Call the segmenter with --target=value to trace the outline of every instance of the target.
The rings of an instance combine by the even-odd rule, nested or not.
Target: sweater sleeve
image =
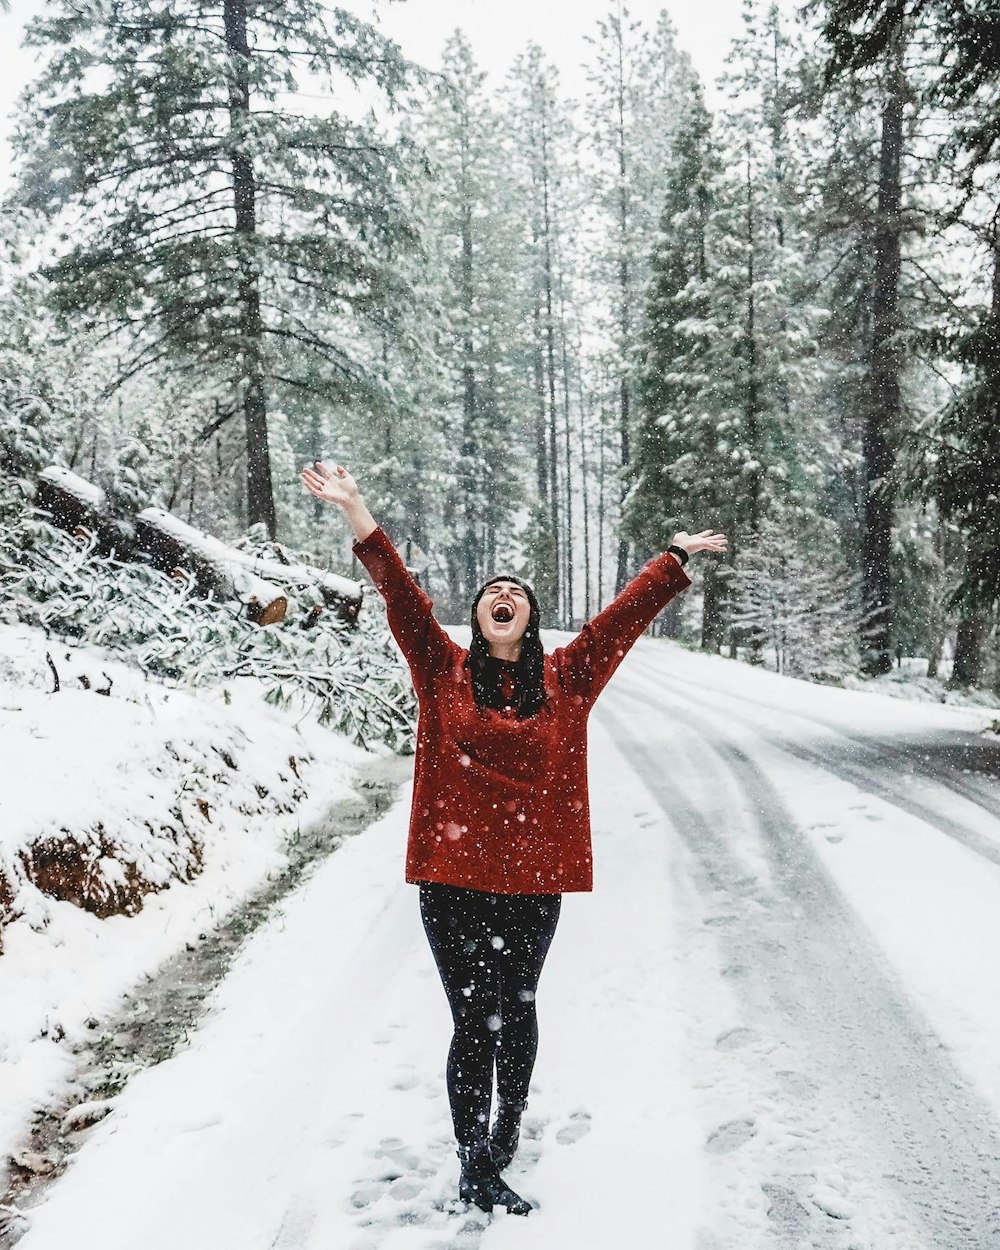
[[[671,553],[664,553],[648,562],[611,603],[595,616],[567,646],[556,650],[555,657],[562,684],[572,693],[581,695],[587,703],[593,703],[631,647],[659,612],[675,595],[689,586],[691,582],[678,559]]]
[[[389,627],[408,664],[418,692],[425,688],[431,676],[444,667],[451,649],[455,646],[433,615],[431,599],[416,583],[387,535],[379,526],[364,540],[353,544],[354,553],[365,567],[386,603]]]

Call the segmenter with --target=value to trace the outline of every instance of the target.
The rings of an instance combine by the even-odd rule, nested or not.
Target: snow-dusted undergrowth
[[[142,565],[108,558],[24,510],[0,529],[0,582],[4,591],[0,620],[34,626],[55,639],[74,640],[108,649],[156,680],[204,686],[241,676],[257,679],[267,700],[278,706],[302,703],[314,717],[362,747],[376,742],[406,754],[412,751],[416,708],[412,687],[388,632],[380,596],[369,593],[356,625],[347,625],[328,610],[316,617],[290,602],[287,622],[262,628],[247,620],[241,604],[197,598],[189,584]]]

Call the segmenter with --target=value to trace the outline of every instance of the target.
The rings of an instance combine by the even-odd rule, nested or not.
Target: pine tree
[[[946,129],[939,156],[950,177],[952,206],[945,219],[948,225],[960,225],[973,236],[976,268],[985,270],[980,281],[970,283],[967,259],[954,289],[963,295],[941,319],[946,357],[962,369],[962,380],[949,401],[923,420],[908,448],[907,479],[920,498],[933,499],[948,528],[957,529],[965,540],[954,564],[960,572],[945,605],[959,614],[951,682],[959,687],[978,683],[985,674],[985,641],[1000,601],[1000,530],[996,521],[1000,496],[1000,206],[995,181],[979,175],[991,169],[1000,150],[1000,58],[997,54],[1000,15],[989,5],[960,6],[931,4],[929,28],[936,45],[944,50],[940,71],[927,92],[930,105],[944,110]],[[985,296],[974,304],[969,299],[969,289],[981,285]],[[1000,668],[995,683],[1000,690]]]
[[[855,0],[826,0],[824,33],[831,47],[827,78],[878,66],[877,89],[881,99],[878,170],[875,191],[877,200],[870,238],[870,297],[866,312],[870,326],[866,364],[865,416],[862,434],[864,522],[861,537],[865,608],[863,671],[872,676],[890,671],[892,665],[893,609],[891,553],[893,524],[899,485],[896,456],[902,424],[902,386],[905,358],[901,346],[900,279],[905,229],[903,174],[907,106],[912,97],[905,66],[906,44],[912,33],[905,0],[859,7]],[[880,8],[878,41],[857,40],[854,25],[857,19]]]
[[[345,402],[377,385],[367,361],[353,352],[351,327],[389,317],[397,284],[390,257],[411,232],[399,189],[404,153],[369,121],[358,122],[333,110],[313,117],[278,106],[279,94],[295,93],[306,74],[326,85],[371,84],[392,105],[407,85],[408,68],[396,46],[342,8],[330,10],[316,0],[251,5],[245,0],[177,0],[165,7],[150,0],[104,0],[84,8],[60,1],[54,14],[33,20],[26,41],[49,55],[44,70],[22,100],[16,144],[22,159],[20,200],[64,225],[56,259],[46,268],[58,309],[70,323],[129,335],[129,349],[115,380],[120,383],[160,361],[223,379],[234,397],[215,422],[244,418],[247,520],[276,530],[267,425],[268,404],[302,388]]]
[[[720,165],[711,139],[711,122],[700,85],[695,84],[679,121],[670,162],[658,234],[653,245],[645,308],[642,361],[638,382],[639,408],[634,449],[633,482],[624,510],[625,527],[637,545],[648,553],[662,551],[685,521],[692,501],[679,482],[674,468],[689,449],[684,433],[692,414],[692,405],[705,383],[698,355],[706,350],[702,328],[707,314],[708,230]]]
[[[860,612],[857,586],[851,580],[843,560],[837,554],[831,524],[820,520],[813,530],[791,538],[784,527],[769,519],[762,521],[759,546],[741,551],[732,578],[731,623],[754,649],[771,652],[777,673],[815,681],[836,681],[855,670],[858,660],[857,642]]]
[[[534,577],[546,589],[545,600],[558,619],[569,620],[573,613],[573,484],[575,440],[571,432],[572,377],[577,367],[573,342],[572,308],[581,297],[575,278],[573,239],[580,230],[580,191],[574,156],[579,140],[571,115],[560,100],[558,75],[537,46],[533,45],[517,60],[506,83],[504,119],[513,159],[510,167],[515,215],[520,218],[521,245],[517,254],[521,295],[521,322],[529,334],[523,373],[531,393],[534,418],[532,435],[538,501],[533,522]]]
[[[660,233],[652,254],[642,377],[638,477],[627,507],[632,532],[656,546],[695,516],[730,534],[730,567],[743,547],[756,547],[765,518],[783,516],[789,526],[815,506],[808,480],[813,467],[815,334],[819,313],[806,297],[805,227],[797,190],[795,145],[790,130],[788,92],[792,56],[774,10],[760,23],[755,4],[746,5],[746,34],[736,42],[729,62],[731,101],[714,135],[699,92],[693,90],[676,138]],[[718,650],[725,621],[725,565],[706,565],[701,645]]]
[[[663,13],[652,41],[622,2],[618,0],[613,11],[598,25],[588,107],[596,165],[593,175],[595,203],[602,213],[605,243],[596,259],[596,274],[603,297],[608,360],[614,362],[619,449],[619,508],[623,508],[631,480],[635,387],[634,369],[641,326],[642,292],[645,286],[648,245],[662,203],[662,167],[676,121],[676,101],[683,96],[683,75],[690,75],[689,63],[677,52],[669,19]],[[620,591],[628,577],[628,535],[623,527],[618,537],[615,589]]]
[[[509,563],[513,554],[502,539],[525,496],[523,442],[519,435],[529,401],[516,362],[519,342],[518,287],[511,274],[518,247],[518,224],[513,214],[506,171],[513,155],[504,141],[497,113],[485,96],[485,76],[476,66],[468,40],[458,31],[448,41],[443,58],[444,72],[420,135],[431,164],[433,181],[426,190],[434,209],[428,208],[427,271],[439,317],[436,351],[442,364],[444,393],[440,407],[443,441],[451,450],[443,469],[449,483],[443,502],[441,551],[445,563],[448,610],[464,621],[469,599],[499,559]]]

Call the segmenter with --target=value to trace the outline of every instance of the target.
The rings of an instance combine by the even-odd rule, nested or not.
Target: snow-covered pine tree
[[[367,361],[355,354],[349,326],[376,320],[400,293],[391,257],[411,235],[398,188],[407,161],[398,141],[386,139],[372,118],[359,121],[332,108],[317,116],[286,103],[309,79],[334,94],[344,83],[374,88],[391,107],[406,88],[410,72],[396,45],[346,10],[304,0],[279,5],[249,5],[246,0],[178,1],[165,8],[151,0],[101,1],[83,8],[60,0],[28,26],[27,43],[47,55],[43,70],[22,99],[15,143],[21,159],[18,197],[59,224],[71,220],[46,271],[59,310],[73,325],[127,333],[128,349],[116,374],[121,381],[160,361],[225,381],[232,397],[214,419],[216,427],[239,414],[243,418],[247,522],[276,527],[267,432],[267,408],[304,388],[344,402],[379,385]]]
[[[517,275],[527,350],[523,358],[524,375],[532,397],[532,431],[529,444],[534,454],[536,498],[531,527],[532,577],[548,620],[566,622],[573,616],[573,490],[577,461],[570,417],[577,401],[573,380],[578,368],[574,312],[584,294],[577,277],[580,262],[581,186],[576,157],[580,139],[570,111],[560,98],[558,74],[537,45],[532,45],[516,60],[505,86],[503,115],[511,149],[511,184],[521,228]]]
[[[938,322],[947,362],[960,368],[962,374],[948,402],[926,415],[904,451],[905,479],[923,499],[933,499],[952,538],[951,583],[946,608],[958,616],[951,682],[958,687],[978,684],[987,678],[987,642],[991,628],[1000,644],[1000,396],[1000,195],[991,174],[1000,151],[1000,60],[997,45],[1000,21],[991,6],[961,7],[934,2],[924,16],[924,31],[942,51],[940,68],[926,92],[929,105],[939,113],[937,133],[945,132],[938,152],[952,204],[946,219],[953,241],[957,227],[974,241],[972,272],[963,247],[961,279],[951,287],[957,293]],[[1000,663],[993,674],[994,689],[1000,690]]]
[[[757,546],[764,518],[781,516],[786,527],[801,526],[815,507],[809,480],[814,472],[816,331],[821,315],[807,297],[806,233],[799,202],[787,85],[793,59],[773,11],[762,24],[754,4],[747,3],[745,36],[735,42],[728,63],[731,100],[719,122],[712,149],[703,107],[696,101],[685,114],[684,168],[671,166],[676,206],[681,216],[676,230],[665,222],[664,234],[678,233],[676,245],[662,239],[653,255],[657,278],[650,288],[650,317],[661,321],[663,336],[647,360],[646,386],[663,445],[649,444],[648,461],[664,456],[680,519],[694,517],[730,535],[729,565],[735,563],[741,548]],[[722,565],[706,576],[701,645],[716,651],[724,638],[726,569]]]
[[[676,125],[678,99],[684,97],[683,82],[691,74],[689,62],[677,51],[669,18],[663,13],[651,40],[621,0],[617,1],[590,41],[594,50],[589,73],[591,89],[586,108],[593,148],[592,199],[599,212],[601,240],[593,260],[595,282],[603,313],[601,330],[606,344],[603,354],[614,373],[617,438],[619,447],[618,508],[622,505],[630,483],[635,393],[635,370],[649,247],[662,204],[664,158]],[[629,535],[619,528],[614,590],[621,590],[629,574]]]
[[[879,114],[878,162],[874,187],[875,208],[872,214],[863,200],[867,228],[864,249],[871,279],[864,313],[867,323],[863,393],[863,523],[860,539],[865,608],[862,642],[863,669],[870,676],[888,672],[892,667],[893,624],[892,532],[899,484],[896,456],[903,423],[902,386],[907,353],[903,350],[900,278],[906,238],[914,220],[906,194],[912,184],[904,176],[912,142],[915,93],[908,79],[907,54],[913,31],[907,4],[898,3],[858,6],[851,0],[823,0],[823,31],[830,53],[826,74],[827,83],[838,77],[856,78],[875,93]],[[874,21],[881,33],[875,42],[858,37],[858,22]]]
[[[645,298],[631,486],[623,507],[623,524],[639,550],[648,555],[664,550],[677,530],[688,528],[692,517],[719,512],[722,500],[714,497],[715,475],[703,458],[712,448],[693,448],[689,436],[705,384],[703,356],[708,348],[704,328],[708,307],[708,229],[720,167],[700,84],[693,80],[677,126],[665,177],[663,206],[649,264],[650,275]],[[705,637],[718,637],[714,565],[705,567]]]
[[[530,401],[516,363],[520,342],[517,283],[513,279],[520,234],[509,188],[510,149],[465,35],[457,31],[445,45],[442,77],[418,136],[431,164],[426,221],[427,280],[440,318],[435,352],[443,363],[445,392],[440,405],[447,456],[439,471],[446,476],[439,547],[445,582],[444,611],[464,621],[471,595],[498,560],[510,560],[513,553],[505,543],[525,496],[526,451],[522,432]]]
[[[834,682],[855,671],[858,663],[857,642],[860,612],[858,587],[838,553],[830,524],[820,521],[814,529],[791,536],[784,526],[768,518],[761,522],[758,545],[739,551],[730,582],[731,600],[729,620],[734,629],[781,674],[815,681]]]

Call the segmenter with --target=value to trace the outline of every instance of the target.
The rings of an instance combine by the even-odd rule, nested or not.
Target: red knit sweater
[[[691,580],[670,552],[655,558],[569,643],[544,657],[545,704],[534,716],[518,721],[513,713],[476,707],[467,650],[449,638],[432,614],[432,601],[413,580],[387,535],[379,528],[353,548],[386,601],[389,627],[408,663],[419,702],[414,784],[406,861],[406,880],[437,882],[501,893],[556,893],[592,890],[592,863],[587,770],[587,719],[595,700],[633,643],[658,613]]]

